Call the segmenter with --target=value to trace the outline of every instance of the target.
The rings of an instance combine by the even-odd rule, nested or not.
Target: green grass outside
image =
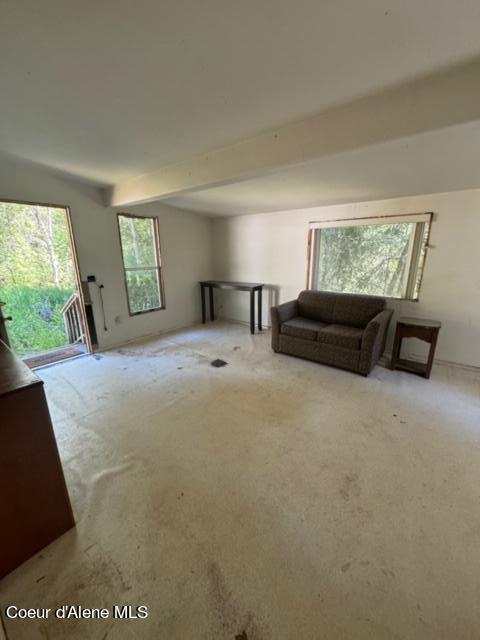
[[[7,316],[12,316],[13,320],[7,323],[7,327],[10,343],[15,352],[19,355],[42,352],[61,347],[66,346],[68,342],[64,326],[63,317],[60,311],[65,303],[72,294],[74,289],[41,288],[19,287],[0,287],[0,300],[7,303],[2,312]]]

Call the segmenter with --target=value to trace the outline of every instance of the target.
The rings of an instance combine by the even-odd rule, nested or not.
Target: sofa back
[[[347,294],[319,291],[304,290],[299,294],[298,301],[299,315],[328,323],[339,324],[364,328],[371,319],[386,308],[386,300],[382,297],[352,294]]]

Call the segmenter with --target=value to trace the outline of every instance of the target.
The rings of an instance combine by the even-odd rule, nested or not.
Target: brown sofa
[[[308,359],[354,371],[367,376],[378,361],[384,350],[388,326],[393,312],[386,308],[386,300],[380,297],[312,291],[301,291],[297,299],[271,308],[272,333],[272,347],[274,351]]]

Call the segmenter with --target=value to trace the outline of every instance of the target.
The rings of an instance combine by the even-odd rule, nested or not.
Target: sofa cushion
[[[313,291],[309,290],[303,290],[298,297],[298,312],[301,316],[326,323],[328,324],[334,322],[334,310],[336,297],[335,293]]]
[[[386,302],[384,298],[373,296],[346,294],[337,294],[334,311],[334,318],[333,322],[338,325],[345,325],[364,328],[377,314],[384,310],[386,306]]]
[[[330,324],[323,328],[318,333],[317,341],[334,346],[355,350],[360,350],[364,330],[360,328],[337,324]]]
[[[320,291],[305,290],[300,293],[298,299],[298,305],[299,315],[330,324],[337,324],[365,328],[369,321],[386,308],[386,300],[382,297],[353,294],[348,294]]]
[[[327,324],[299,316],[297,316],[281,324],[281,333],[287,335],[314,341],[317,339],[318,332],[323,328],[327,326]]]

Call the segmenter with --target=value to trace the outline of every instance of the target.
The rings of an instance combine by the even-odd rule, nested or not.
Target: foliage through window
[[[164,300],[161,269],[158,226],[158,219],[150,217],[141,217],[124,214],[118,214],[118,219],[129,310],[131,315],[164,308]]]
[[[65,208],[29,203],[2,201],[0,205],[0,298],[5,304],[3,311],[5,316],[12,316],[13,320],[8,325],[9,340],[16,353],[21,356],[45,351],[66,346],[68,342],[62,311],[65,304],[76,290],[75,273],[67,221],[67,212]]]
[[[429,233],[431,217],[430,213],[410,216],[355,220],[327,223],[312,223],[313,237],[311,263],[310,285],[312,289],[349,293],[356,293],[414,300],[418,299],[422,273]]]

